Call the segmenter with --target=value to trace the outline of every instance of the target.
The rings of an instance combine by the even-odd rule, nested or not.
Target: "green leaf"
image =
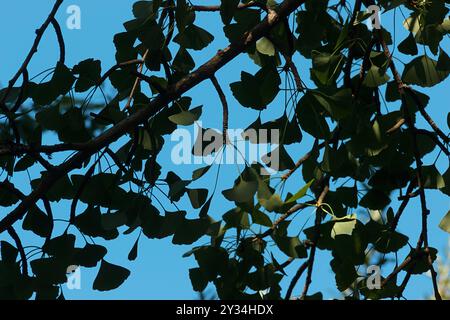
[[[194,291],[201,292],[202,292],[206,289],[208,282],[208,280],[203,273],[200,268],[192,268],[190,269],[189,270],[189,277],[191,281],[192,285]]]
[[[278,72],[274,66],[267,65],[259,70],[254,76],[244,71],[241,72],[241,81],[235,82],[230,84],[230,87],[234,96],[242,106],[258,110],[265,109],[268,104],[272,102],[278,93],[281,82]]]
[[[76,238],[73,234],[69,234],[65,233],[66,234],[53,238],[45,243],[42,249],[44,253],[45,253],[51,256],[54,256],[58,258],[66,258],[71,256],[73,252]]]
[[[154,19],[157,12],[156,10],[158,9],[157,5],[158,1],[138,1],[133,4],[133,14],[136,18],[143,19]]]
[[[380,210],[385,208],[391,201],[389,197],[387,196],[385,192],[375,189],[371,189],[366,193],[360,201],[359,204],[364,207],[367,208],[374,210],[380,209]]]
[[[48,237],[50,235],[52,227],[52,222],[50,218],[36,206],[32,206],[25,217],[22,224],[22,229],[31,231],[37,235],[44,238]]]
[[[443,177],[445,185],[445,187],[440,189],[441,192],[447,195],[450,195],[450,169],[449,167],[445,173],[444,173],[442,177]]]
[[[307,252],[306,248],[302,242],[300,241],[298,237],[279,236],[275,233],[273,236],[273,238],[278,248],[284,253],[288,256],[294,258],[303,258],[307,257]]]
[[[335,239],[336,236],[343,235],[347,235],[351,236],[356,226],[357,221],[356,216],[357,215],[351,215],[341,218],[335,218],[333,219],[334,223],[333,227],[331,231],[331,238]]]
[[[211,165],[210,165],[194,170],[192,174],[192,180],[194,181],[199,179],[208,172],[211,167]]]
[[[56,100],[59,96],[67,94],[72,87],[75,80],[75,78],[70,70],[62,63],[58,62],[51,79],[49,82],[38,84],[30,83],[31,96],[34,102],[39,105],[47,105]]]
[[[188,126],[193,124],[193,123],[199,119],[202,113],[202,107],[200,106],[188,111],[183,111],[177,114],[170,116],[169,115],[169,120],[178,125]]]
[[[17,203],[20,200],[18,196],[12,192],[8,191],[14,188],[14,185],[8,181],[3,181],[5,182],[0,183],[0,206],[4,207],[8,207],[13,205]]]
[[[411,249],[410,255],[414,256],[419,255],[414,259],[415,263],[413,264],[410,272],[413,274],[421,274],[426,272],[430,270],[430,266],[428,256],[429,255],[424,252],[424,249],[418,252],[413,248],[414,249]],[[432,262],[436,261],[438,251],[437,249],[430,247],[429,248],[429,254]]]
[[[144,46],[152,52],[157,52],[162,49],[164,44],[165,38],[161,28],[155,20],[149,20],[139,28],[138,39],[142,42]]]
[[[345,61],[344,57],[340,54],[336,55],[332,55],[328,53],[323,53],[313,50],[311,54],[312,56],[312,63],[313,67],[311,70],[311,76],[313,80],[319,86],[329,86],[336,82],[340,74]]]
[[[408,37],[401,42],[398,46],[399,51],[405,54],[411,55],[413,56],[417,55],[418,51],[417,45],[413,34],[411,33],[409,33]]]
[[[126,196],[126,192],[117,185],[117,177],[115,174],[105,173],[100,173],[93,176],[86,181],[80,197],[80,201],[93,206],[102,206],[106,208],[119,208]],[[78,190],[85,179],[84,176],[75,174],[71,176],[74,185],[74,189]]]
[[[222,191],[222,193],[227,200],[236,202],[241,203],[252,201],[258,187],[257,181],[246,181],[241,177],[237,183],[235,183],[234,188]]]
[[[103,227],[102,220],[102,215],[98,207],[93,207],[89,206],[83,213],[78,215],[75,219],[74,224],[83,234],[93,237],[102,237],[105,239],[112,239],[118,236],[118,233],[116,229],[110,229],[108,230]]]
[[[279,144],[288,145],[301,142],[302,140],[302,132],[294,116],[290,121],[286,113],[284,113],[280,118],[263,123],[261,123],[261,118],[259,117],[250,125],[245,129],[241,136],[246,140],[248,140],[254,144]],[[273,133],[281,129],[281,132],[277,135],[273,135]]]
[[[358,204],[357,189],[356,187],[341,187],[336,189],[336,196],[342,203],[343,204],[349,207],[356,208]]]
[[[259,198],[259,202],[267,211],[272,212],[277,210],[282,207],[284,203],[283,202],[281,199],[280,195],[276,194],[272,194],[269,198],[265,199],[266,198]]]
[[[389,81],[389,77],[386,72],[386,71],[380,68],[375,65],[372,65],[370,69],[368,71],[364,79],[363,84],[368,87],[375,88],[380,86],[388,82]]]
[[[174,69],[178,71],[183,73],[187,73],[194,69],[195,65],[195,63],[192,57],[186,49],[182,47],[181,46],[173,61],[172,66]]]
[[[226,224],[226,228],[248,229],[250,226],[249,222],[248,213],[244,211],[239,208],[235,208],[230,210],[224,214],[222,218]]]
[[[439,71],[449,72],[450,70],[450,58],[442,48],[441,47],[439,57],[436,65],[436,69]]]
[[[314,181],[314,179],[310,181],[297,192],[291,197],[287,200],[284,202],[289,203],[294,202],[301,198],[305,196],[310,187]]]
[[[196,248],[193,253],[198,264],[202,272],[206,279],[212,281],[216,279],[218,275],[222,275],[225,273],[228,263],[228,255],[227,251],[223,248],[214,247],[210,246],[201,246],[203,247]]]
[[[112,290],[117,288],[128,278],[130,274],[129,270],[123,267],[109,263],[103,259],[98,273],[94,281],[93,286],[93,290],[103,291],[107,291]]]
[[[439,225],[440,228],[448,233],[450,233],[450,212],[449,210],[445,216],[444,216]]]
[[[341,261],[339,258],[334,258],[330,263],[332,269],[335,274],[336,285],[339,291],[344,291],[350,287],[354,282],[357,279],[358,275],[353,265],[345,261]]]
[[[201,28],[192,24],[187,27],[182,33],[177,34],[174,38],[174,42],[178,43],[181,46],[187,49],[201,50],[208,46],[214,39],[213,35]]]
[[[336,120],[340,120],[350,116],[353,112],[353,106],[351,102],[351,89],[342,89],[330,94],[326,94],[318,90],[314,91],[310,91],[319,104]]]
[[[445,187],[446,185],[444,179],[434,165],[430,165],[432,166],[423,166],[422,169],[423,186],[424,188],[433,189],[440,189]]]
[[[26,170],[32,166],[33,166],[36,161],[33,157],[29,155],[26,155],[23,157],[18,161],[17,162],[14,168],[14,171],[17,172],[21,172]]]
[[[70,109],[62,115],[60,119],[62,127],[61,130],[58,130],[58,136],[61,141],[68,143],[79,143],[88,141],[91,137],[85,126],[84,119],[81,108],[74,107]]]
[[[275,56],[276,50],[275,52],[275,48],[273,44],[268,38],[264,37],[263,37],[257,41],[256,44],[256,50],[262,54],[270,56]]]
[[[44,258],[34,260],[30,262],[31,268],[35,276],[41,281],[45,283],[54,284],[62,284],[67,282],[66,272],[68,265],[64,260],[58,259],[54,257]]]
[[[405,67],[402,77],[405,83],[411,84],[415,84],[424,87],[431,87],[443,81],[449,75],[450,71],[442,71],[437,69],[437,62],[434,60],[426,56],[422,56],[414,59],[409,63]]]
[[[231,21],[236,10],[240,2],[240,0],[221,0],[220,11],[221,18],[223,23],[227,26]]]
[[[99,261],[103,259],[107,252],[106,248],[100,245],[92,244],[86,244],[84,248],[77,250],[74,256],[75,263],[78,265],[89,268],[95,267]]]
[[[234,15],[234,19],[237,23],[232,23],[224,26],[224,31],[226,36],[231,43],[235,42],[240,40],[241,38],[247,31],[252,29],[255,25],[259,23],[261,19],[261,15],[259,11],[254,9],[247,9],[245,10],[237,10]]]
[[[191,181],[187,181],[183,180],[173,172],[168,172],[167,176],[165,180],[168,183],[169,187],[169,197],[171,201],[175,201],[176,202],[180,200],[187,190],[186,187],[190,182]]]
[[[251,211],[252,222],[256,224],[261,225],[267,227],[272,227],[272,222],[271,220],[266,214],[255,208],[255,209]]]
[[[176,4],[175,17],[177,26],[180,32],[184,31],[186,26],[190,25],[194,22],[195,18],[195,12],[192,7],[188,5],[186,0],[180,0],[176,2]]]
[[[188,195],[192,205],[194,209],[197,209],[201,207],[205,202],[207,198],[208,194],[208,190],[206,189],[188,189]]]
[[[273,170],[278,171],[290,170],[294,168],[295,164],[289,154],[286,150],[283,144],[280,144],[279,146],[262,157],[261,160],[268,166]]]
[[[75,92],[84,92],[94,86],[98,84],[101,78],[101,61],[92,59],[88,59],[81,62],[74,66],[72,70],[74,74],[79,76],[75,84]]]
[[[178,227],[172,240],[172,244],[183,245],[192,244],[198,240],[205,235],[207,231],[210,224],[209,220],[206,218],[201,218],[199,219],[190,220],[186,219],[183,219]]]
[[[138,238],[135,242],[128,255],[128,259],[129,261],[133,261],[136,260],[138,254],[138,250],[139,236]]]
[[[312,93],[311,94],[309,90],[299,101],[296,109],[296,113],[298,121],[303,130],[307,132],[316,138],[323,139],[327,139],[330,134],[330,130],[328,125],[325,119],[324,110],[317,103]]]
[[[5,241],[1,241],[0,244],[1,261],[8,263],[14,264],[16,262],[18,254],[18,250],[13,246],[7,242]]]

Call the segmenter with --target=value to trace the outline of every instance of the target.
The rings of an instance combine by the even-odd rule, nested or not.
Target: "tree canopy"
[[[22,65],[4,88],[0,89],[0,234],[8,234],[0,244],[0,297],[6,299],[61,299],[68,266],[99,267],[92,289],[103,291],[116,289],[130,276],[130,270],[106,260],[108,250],[123,250],[112,245],[117,237],[136,237],[135,245],[123,252],[131,260],[139,259],[139,242],[170,237],[173,245],[189,245],[193,248],[184,255],[196,260],[197,266],[187,271],[194,291],[202,292],[212,284],[219,299],[321,299],[323,293],[310,291],[317,265],[317,251],[328,251],[336,287],[349,299],[403,298],[406,286],[419,274],[430,273],[435,299],[441,299],[438,277],[433,265],[439,251],[429,243],[428,216],[440,216],[442,232],[450,232],[449,197],[450,193],[449,142],[450,115],[447,106],[441,106],[442,117],[446,117],[447,127],[438,126],[428,111],[432,101],[426,93],[434,86],[447,86],[450,64],[448,41],[450,31],[449,0],[333,0],[220,0],[217,4],[197,5],[188,0],[137,1],[132,8],[134,19],[124,23],[124,31],[114,36],[116,65],[106,67],[93,58],[66,66],[64,37],[55,16],[64,0],[55,0],[51,11],[36,33],[36,38]],[[187,181],[158,158],[171,134],[179,127],[194,126],[205,107],[193,105],[189,91],[204,81],[210,85],[211,95],[220,102],[223,126],[215,156],[237,147],[228,139],[229,121],[240,115],[229,111],[230,100],[244,110],[256,110],[260,116],[246,129],[278,130],[281,136],[276,151],[279,171],[268,171],[269,162],[245,163],[231,187],[219,184],[220,165],[212,164],[195,169]],[[52,69],[32,77],[29,66],[45,33],[55,32],[60,54]],[[213,45],[215,36],[201,26],[199,11],[215,15],[229,44],[201,65],[195,55]],[[402,12],[408,36],[397,44],[392,30],[382,24],[380,29],[369,27],[372,16],[367,7],[377,4],[381,13]],[[222,83],[219,72],[241,54],[248,56],[259,71],[237,73],[233,83]],[[384,265],[389,257],[395,260],[395,267],[383,272],[379,289],[368,287],[367,265]],[[397,228],[406,211],[421,232],[416,240]],[[428,195],[432,190],[438,192],[442,211],[431,213]],[[270,114],[274,108],[285,110],[282,116],[263,121],[260,114]],[[218,197],[228,200],[233,208],[224,212],[214,202]],[[298,212],[308,212],[312,218],[300,225]],[[22,243],[25,231],[34,234],[32,243]],[[37,179],[25,180],[24,172],[39,172]],[[296,144],[307,152],[300,154],[287,150]],[[207,147],[200,140],[200,155],[208,156]],[[214,187],[205,177],[217,173]],[[293,274],[284,270],[290,265],[299,265]],[[366,222],[355,213],[365,211],[369,218]],[[262,140],[249,137],[247,143],[258,144]],[[285,189],[288,181],[294,180],[295,188]],[[284,105],[273,102],[285,94]],[[410,60],[403,62],[395,56],[399,53]],[[414,198],[419,199],[419,206],[410,206]],[[92,99],[99,92],[105,99]],[[289,286],[279,285],[287,277]],[[96,244],[96,238],[109,245]],[[111,92],[103,92],[109,83]]]

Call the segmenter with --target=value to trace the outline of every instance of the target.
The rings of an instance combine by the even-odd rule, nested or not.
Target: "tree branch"
[[[291,281],[286,294],[285,296],[285,300],[289,300],[292,296],[292,293],[294,289],[300,278],[309,265],[309,261],[307,260],[299,267],[296,273]]]
[[[307,263],[308,263],[308,269],[307,276],[304,288],[300,299],[304,300],[307,295],[310,285],[312,282],[312,275],[314,264],[317,245],[320,235],[319,229],[322,219],[322,211],[321,207],[324,199],[329,191],[329,177],[325,177],[323,183],[325,184],[322,191],[319,196],[316,204],[317,208],[314,226],[315,230],[314,231],[310,253]]]
[[[288,179],[297,169],[313,155],[314,151],[318,151],[322,149],[325,145],[325,141],[320,144],[318,144],[318,139],[316,139],[313,146],[311,150],[296,162],[294,167],[281,177],[282,180],[284,181]],[[318,148],[317,149],[317,150],[314,149]]]
[[[59,62],[62,64],[66,63],[65,62],[65,45],[64,38],[62,34],[61,28],[57,20],[53,17],[50,21],[55,31],[57,37],[58,45],[59,43],[60,55]]]
[[[226,145],[230,143],[230,141],[228,137],[228,122],[229,114],[228,105],[225,94],[224,93],[215,75],[212,75],[210,79],[215,89],[219,96],[220,100],[222,104],[223,112],[223,144]]]
[[[348,88],[352,88],[351,81],[351,69],[353,64],[354,54],[353,45],[355,44],[351,44],[349,48],[348,56],[347,58],[347,62],[344,67],[343,69],[344,75],[344,86]],[[362,1],[360,0],[356,0],[351,19],[349,23],[349,35],[352,39],[353,37],[354,30],[353,26],[356,20],[358,12],[361,11]]]
[[[22,270],[22,274],[26,276],[28,276],[28,264],[24,248],[20,239],[20,238],[13,227],[11,225],[8,229],[8,233],[14,241],[16,245],[19,252],[20,258],[21,256]]]
[[[204,12],[215,12],[220,11],[220,5],[196,5],[192,6],[193,11]],[[244,9],[254,7],[265,9],[264,7],[265,6],[260,3],[256,1],[250,1],[252,2],[244,3],[240,3],[237,8],[241,10]]]

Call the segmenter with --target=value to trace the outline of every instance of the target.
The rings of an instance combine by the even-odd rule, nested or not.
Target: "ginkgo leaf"
[[[240,177],[240,181],[231,189],[225,190],[222,193],[228,200],[238,202],[246,202],[252,200],[256,192],[259,184],[255,181],[246,181]]]
[[[314,181],[315,180],[311,180],[297,192],[291,197],[290,198],[286,200],[286,203],[294,202],[301,198],[305,196],[308,190]]]
[[[188,111],[183,111],[180,113],[173,115],[169,116],[169,120],[178,125],[189,126],[187,125],[192,125],[193,123],[199,119],[202,113],[202,107],[197,107],[193,109]]]
[[[115,289],[121,285],[130,275],[130,271],[123,267],[109,263],[104,260],[102,260],[100,268],[96,277],[93,284],[93,289],[101,291],[107,291]]]
[[[354,229],[355,229],[357,221],[356,216],[355,214],[340,218],[335,218],[333,227],[331,231],[331,238],[335,239],[336,236],[341,235],[352,235]]]
[[[445,231],[449,233],[450,233],[450,212],[449,210],[445,216],[444,216],[439,225],[440,228]]]
[[[258,51],[259,52],[265,55],[272,56],[276,55],[275,54],[275,48],[273,44],[268,38],[264,37],[263,37],[257,41],[256,44],[256,48]]]

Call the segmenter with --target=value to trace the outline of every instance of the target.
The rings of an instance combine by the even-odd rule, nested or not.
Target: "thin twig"
[[[17,249],[21,258],[22,268],[22,274],[26,276],[28,276],[28,264],[25,252],[21,241],[20,238],[15,230],[11,225],[8,229],[8,233],[14,241],[17,247]]]
[[[319,228],[322,220],[322,215],[323,211],[322,208],[322,204],[329,190],[329,177],[325,177],[323,181],[324,185],[323,189],[318,198],[316,204],[317,208],[314,226],[314,231],[313,235],[312,244],[309,257],[307,263],[308,261],[308,269],[306,281],[300,299],[304,300],[307,295],[310,286],[312,282],[312,276],[315,258],[315,255],[317,247],[317,243],[320,236],[320,232]]]
[[[286,294],[285,296],[285,300],[289,300],[292,296],[292,293],[296,285],[304,272],[307,268],[309,264],[309,262],[308,260],[301,264],[296,273],[291,281]]]
[[[53,17],[51,20],[51,23],[55,31],[57,38],[58,43],[59,45],[60,53],[59,62],[62,64],[66,63],[65,62],[65,45],[64,38],[62,34],[61,28],[57,20]]]
[[[223,113],[223,144],[226,145],[230,143],[230,141],[228,137],[228,124],[229,112],[227,100],[225,95],[215,75],[213,75],[210,79],[215,89],[219,96],[222,105]]]
[[[35,53],[36,53],[40,42],[44,33],[55,16],[57,12],[63,1],[64,0],[56,0],[54,5],[49,15],[40,28],[36,30],[36,37],[32,46],[29,52],[24,61],[19,69],[10,81],[8,86],[1,101],[0,100],[0,105],[4,105],[5,102],[12,89],[19,78],[27,67]]]
[[[404,110],[404,117],[410,133],[412,144],[413,152],[416,164],[416,173],[417,183],[420,199],[422,215],[422,232],[415,251],[419,251],[423,241],[424,250],[427,255],[430,270],[432,277],[432,281],[436,300],[442,300],[438,289],[437,280],[437,275],[433,267],[433,263],[429,249],[428,243],[427,220],[429,213],[426,202],[425,190],[423,185],[422,166],[422,161],[418,147],[417,136],[417,131],[412,120],[406,99],[406,95],[405,91],[408,92],[395,66],[394,61],[390,59],[391,55],[389,49],[384,40],[381,30],[378,30],[378,38],[385,54],[389,61],[389,66],[397,84],[398,90],[401,97]],[[419,103],[418,108],[420,109]]]

